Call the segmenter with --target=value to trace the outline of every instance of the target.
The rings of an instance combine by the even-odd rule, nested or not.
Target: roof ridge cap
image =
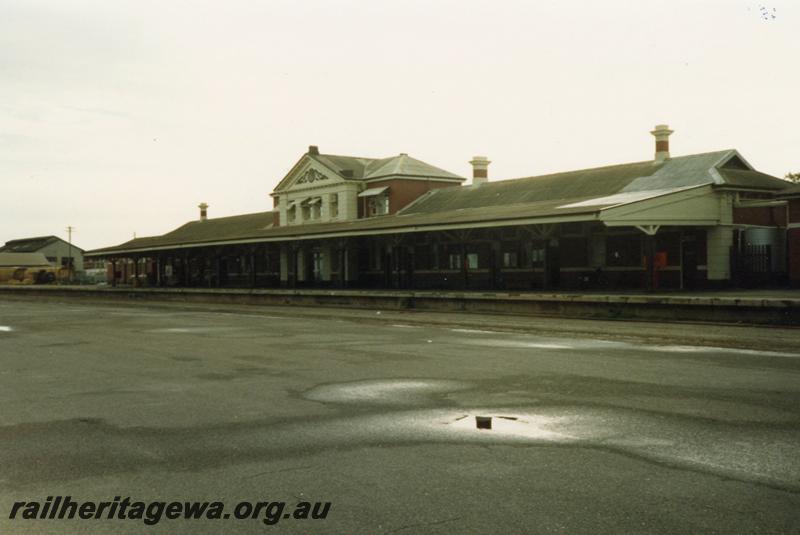
[[[643,160],[641,161],[624,163],[620,164],[613,164],[595,167],[591,167],[571,170],[567,171],[561,171],[553,173],[548,173],[537,175],[532,175],[496,180],[482,184],[482,186],[511,181],[515,180],[534,179],[577,173],[601,170],[616,167],[630,166],[634,165],[651,164],[653,160]]]
[[[233,218],[250,216],[259,215],[263,215],[275,212],[275,210],[268,210],[266,211],[254,212],[242,214],[237,214],[228,216],[224,216],[212,218],[208,218],[205,220],[192,220],[184,224],[194,223],[196,222],[198,223],[202,222],[213,221],[223,219],[229,219]]]
[[[384,158],[378,158],[370,157],[356,156],[339,154],[325,153],[321,153],[315,156],[325,156],[343,158],[347,158],[367,160],[373,161],[375,160],[386,159]]]
[[[37,236],[25,238],[20,238],[9,241],[5,243],[10,243],[20,241],[26,241],[37,240],[53,238],[60,239],[62,239],[55,235],[45,235],[41,236]]]

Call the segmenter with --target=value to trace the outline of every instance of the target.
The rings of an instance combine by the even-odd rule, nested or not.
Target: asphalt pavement
[[[453,533],[790,533],[800,531],[800,329],[602,321],[315,308],[92,303],[55,299],[3,299],[0,310],[0,533]],[[265,524],[266,505],[255,519],[161,519],[152,527],[137,519],[24,519],[23,510],[32,502],[44,503],[52,495],[83,501],[221,501],[228,515],[241,502],[287,502],[287,512],[302,502],[331,503],[326,519],[281,517],[272,525]],[[15,502],[26,502],[10,520]]]

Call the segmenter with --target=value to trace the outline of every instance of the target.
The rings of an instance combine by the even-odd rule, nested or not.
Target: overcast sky
[[[491,158],[490,180],[651,159],[654,143],[649,132],[656,123],[668,123],[675,131],[670,143],[673,156],[735,147],[758,169],[777,176],[800,169],[800,1],[760,2],[730,0],[596,1],[350,0],[346,1],[0,0],[0,241],[52,233],[66,238],[66,225],[75,226],[74,243],[87,249],[118,244],[136,236],[161,234],[197,216],[199,201],[210,203],[209,217],[270,210],[270,191],[312,143],[325,153],[385,158],[403,152],[463,176],[470,176],[469,158],[478,153]]]

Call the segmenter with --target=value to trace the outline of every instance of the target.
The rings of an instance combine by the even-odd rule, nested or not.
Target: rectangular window
[[[384,194],[369,197],[368,204],[369,216],[383,215],[388,214],[389,208],[389,200],[388,195]]]
[[[330,214],[330,218],[337,218],[339,213],[338,204],[338,193],[332,193],[329,198]]]
[[[323,263],[323,254],[319,251],[314,251],[312,256],[313,260],[313,277],[315,281],[319,281],[322,279]]]
[[[461,255],[456,253],[450,253],[449,256],[449,269],[454,270],[461,270]]]
[[[479,257],[478,253],[469,253],[466,255],[467,263],[467,268],[471,270],[479,269]]]
[[[545,257],[545,248],[541,246],[534,246],[531,250],[531,262],[534,267],[540,266],[543,264]]]
[[[518,261],[518,257],[517,252],[503,252],[503,268],[517,268],[519,264]]]

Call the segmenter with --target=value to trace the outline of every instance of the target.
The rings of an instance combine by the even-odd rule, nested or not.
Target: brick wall
[[[389,179],[368,183],[368,188],[389,187],[389,214],[395,213],[428,191],[434,189],[439,189],[445,187],[459,187],[459,183],[453,183],[434,181],[399,179]],[[359,206],[359,216],[362,217],[361,210]]]

